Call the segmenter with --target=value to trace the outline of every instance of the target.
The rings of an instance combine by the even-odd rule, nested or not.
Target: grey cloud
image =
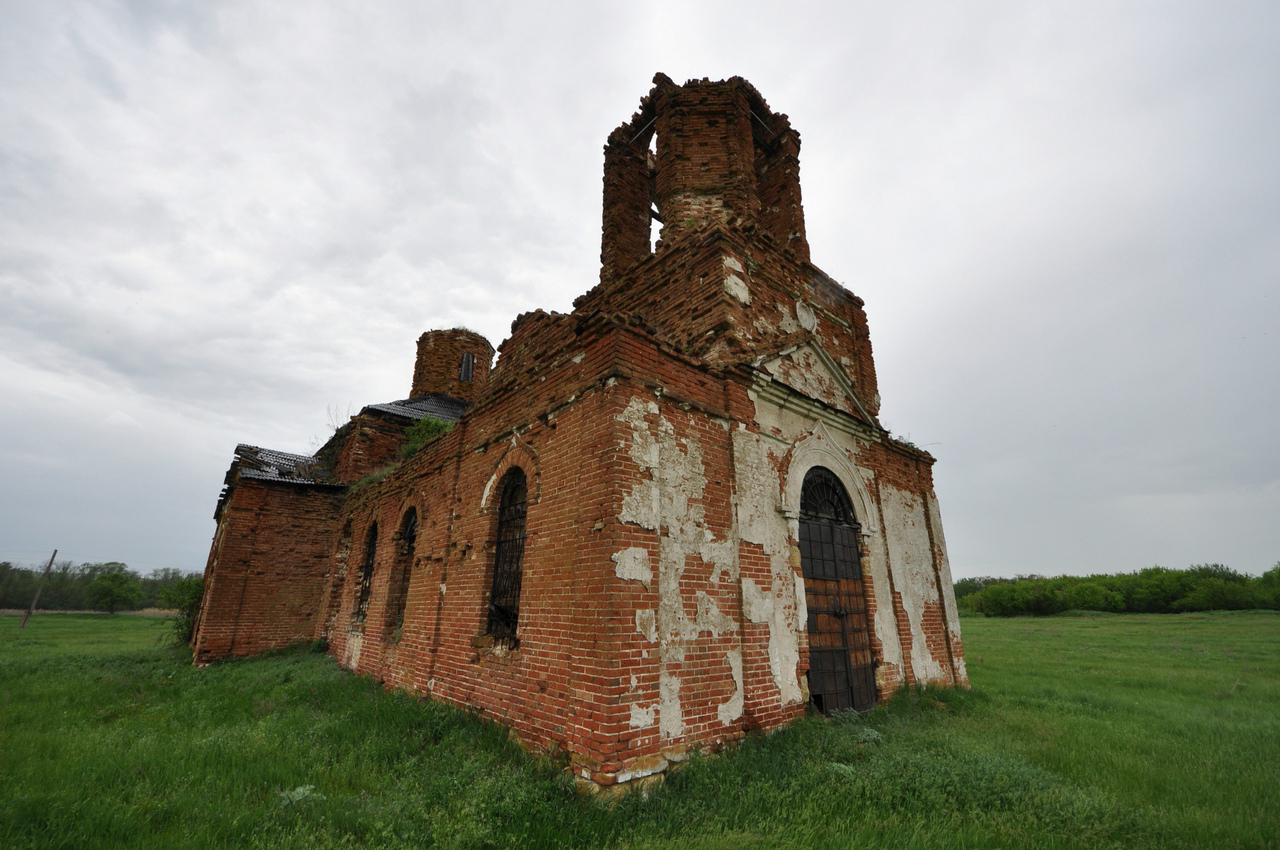
[[[509,4],[500,13],[451,3],[272,5],[153,2],[10,4],[0,11],[0,357],[2,465],[16,492],[0,496],[0,558],[35,559],[54,544],[89,559],[201,567],[213,526],[209,517],[233,445],[240,440],[301,452],[325,426],[326,410],[403,396],[411,377],[413,340],[424,328],[468,324],[500,342],[519,311],[566,308],[598,275],[601,144],[628,117],[657,69],[678,78],[744,75],[803,133],[802,176],[814,261],[867,300],[887,423],[932,450],[955,574],[1111,570],[1212,559],[1257,572],[1280,558],[1280,461],[1266,431],[1276,419],[1280,169],[1269,144],[1280,128],[1278,12],[1262,6],[946,4],[815,4],[768,16],[748,4]]]

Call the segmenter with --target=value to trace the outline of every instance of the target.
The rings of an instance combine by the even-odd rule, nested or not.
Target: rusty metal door
[[[808,613],[809,666],[808,679],[811,701],[822,714],[848,709],[865,710],[876,704],[875,669],[860,559],[859,530],[849,497],[839,479],[826,468],[814,467],[805,476],[802,491],[799,542]]]

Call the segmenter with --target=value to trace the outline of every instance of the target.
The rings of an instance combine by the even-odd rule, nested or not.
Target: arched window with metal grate
[[[512,467],[501,479],[495,555],[486,631],[493,637],[495,643],[516,646],[526,523],[527,486],[525,473],[518,467]]]
[[[378,525],[376,521],[371,524],[367,533],[363,563],[361,567],[357,603],[352,619],[363,621],[368,608],[371,592],[372,579],[376,561]]]
[[[415,553],[418,528],[418,517],[416,508],[410,507],[403,517],[400,530],[396,537],[395,559],[389,589],[391,597],[388,601],[388,614],[386,620],[386,629],[389,635],[398,638],[403,628]]]

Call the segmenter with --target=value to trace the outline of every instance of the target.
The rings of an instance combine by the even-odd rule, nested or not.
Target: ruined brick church
[[[743,78],[675,84],[660,74],[634,117],[611,134],[605,148],[601,275],[568,314],[537,311],[519,316],[499,349],[469,330],[428,331],[421,336],[408,399],[365,406],[313,457],[238,445],[219,502],[194,650],[198,664],[322,638],[339,664],[395,687],[476,710],[507,725],[530,747],[566,751],[579,778],[603,787],[659,773],[688,753],[784,725],[806,712],[863,709],[912,682],[968,684],[929,453],[892,438],[877,420],[880,401],[864,302],[810,263],[798,174],[799,134]],[[411,454],[405,448],[426,423],[453,423]]]

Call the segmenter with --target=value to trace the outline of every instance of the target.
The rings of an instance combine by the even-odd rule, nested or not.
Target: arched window
[[[486,632],[493,636],[495,644],[503,643],[513,647],[516,643],[516,637],[522,576],[522,561],[525,538],[527,491],[526,476],[519,467],[512,467],[504,476],[500,484],[500,497],[497,527],[497,540]]]
[[[847,492],[836,474],[821,466],[808,470],[802,485],[799,530],[799,545],[808,614],[809,662],[808,680],[811,700],[823,714],[848,709],[864,710],[874,705],[876,697],[873,655],[860,556],[860,530]]]
[[[377,538],[378,529],[376,521],[371,524],[367,534],[363,562],[361,568],[357,604],[352,619],[363,620],[366,614],[371,593],[371,584],[376,560]]]
[[[396,554],[390,586],[390,596],[388,603],[387,630],[389,634],[398,636],[403,626],[416,546],[416,538],[418,530],[418,518],[416,509],[411,507],[404,515],[397,538]]]
[[[468,352],[462,353],[459,369],[459,380],[462,382],[473,382],[475,358],[473,353]]]

